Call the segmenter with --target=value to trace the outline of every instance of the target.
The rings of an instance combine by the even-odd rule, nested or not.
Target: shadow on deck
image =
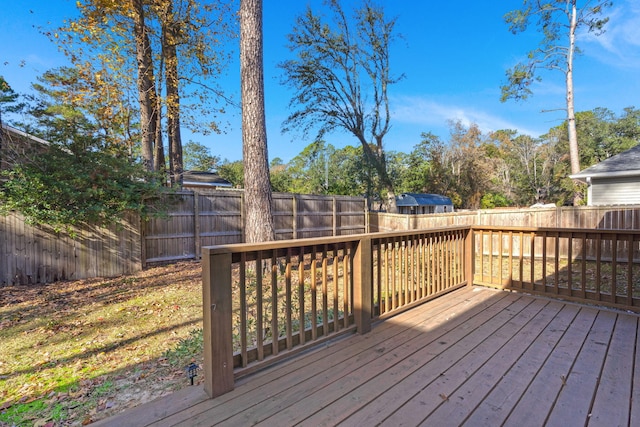
[[[504,425],[530,426],[640,425],[640,352],[636,355],[638,340],[638,315],[624,312],[480,287],[465,287],[374,325],[371,333],[338,339],[237,381],[233,391],[209,400],[201,387],[191,387],[94,424],[119,426],[308,425],[335,425],[354,426],[377,425],[489,426]]]

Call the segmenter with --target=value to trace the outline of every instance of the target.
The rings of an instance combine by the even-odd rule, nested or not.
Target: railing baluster
[[[546,290],[547,263],[547,237],[548,237],[546,232],[542,232],[542,284],[543,292],[547,291]]]
[[[586,271],[587,251],[586,253],[587,248],[586,239],[586,233],[582,233],[582,237],[581,260],[581,297],[586,299],[586,277],[587,279]]]
[[[567,269],[568,281],[567,286],[569,291],[569,295],[573,296],[573,233],[570,232],[568,236],[567,251],[568,252],[567,259]]]
[[[596,238],[596,294],[597,300],[602,300],[601,289],[601,269],[602,241],[601,236],[599,233]]]
[[[292,248],[288,247],[286,255],[285,283],[286,289],[286,308],[285,306],[286,314],[286,344],[287,350],[291,350],[293,346],[292,316],[293,299],[292,296]]]
[[[241,352],[242,366],[246,367],[248,363],[247,352],[248,345],[247,338],[247,319],[248,311],[247,313],[246,272],[246,253],[242,253],[241,256],[239,276],[240,296],[240,330]]]
[[[513,287],[513,247],[514,239],[513,232],[509,230],[508,237],[508,276],[507,280],[508,280],[509,287]]]
[[[305,314],[306,310],[305,305],[305,251],[303,247],[300,247],[299,252],[298,279],[298,289],[299,319],[299,340],[301,345],[304,345],[306,340],[306,329]]]
[[[391,278],[392,282],[392,307],[391,305],[392,310],[396,309],[398,305],[399,297],[400,299],[399,292],[400,294],[397,284],[397,255],[398,257],[397,250],[397,239],[393,237],[392,241],[391,256],[392,260],[391,267],[392,274]]]
[[[499,275],[498,279],[499,281],[499,286],[502,287],[504,286],[503,275],[503,232],[500,230],[498,233],[498,258],[497,263],[498,261]]]
[[[617,293],[617,265],[618,243],[617,234],[613,233],[611,237],[611,290],[612,302],[616,304],[617,297],[616,299]]]
[[[323,247],[322,256],[322,319],[323,335],[326,336],[329,334],[328,329],[329,322],[328,321],[328,254],[327,247],[326,243]]]
[[[380,239],[382,251],[383,274],[384,282],[384,312],[388,312],[390,309],[390,293],[391,291],[389,281],[389,239]],[[381,309],[381,315],[383,312]]]
[[[262,254],[259,250],[256,256],[256,330],[256,334],[257,356],[259,361],[264,360],[264,340],[263,307],[263,269]]]
[[[278,267],[276,250],[272,250],[271,263],[271,325],[272,347],[272,354],[277,356],[278,352],[279,329],[278,314]]]
[[[531,290],[535,290],[535,266],[536,262],[535,257],[535,233],[531,232],[530,235],[530,273],[531,283],[530,281]]]
[[[333,316],[334,332],[338,332],[340,328],[340,324],[339,320],[340,316],[339,311],[339,247],[337,243],[332,244],[332,252],[333,256],[332,260],[333,272]]]
[[[350,291],[353,289],[352,282],[352,271],[351,267],[352,263],[352,255],[351,242],[347,242],[344,247],[343,268],[343,300],[344,322],[344,327],[347,328],[350,326],[350,317],[353,297],[353,293]]]
[[[628,258],[627,277],[627,305],[632,307],[633,303],[633,253],[634,255],[633,244],[634,244],[633,235],[628,235],[628,249],[627,254]]]
[[[555,252],[554,257],[554,291],[557,295],[559,292],[559,269],[560,247],[560,237],[559,233],[555,233],[554,238],[555,236],[555,244],[554,248]]]
[[[317,282],[317,257],[316,246],[314,245],[312,250],[311,257],[310,281],[311,289],[311,335],[313,341],[317,339]]]

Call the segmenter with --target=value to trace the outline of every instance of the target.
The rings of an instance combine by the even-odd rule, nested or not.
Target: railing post
[[[373,286],[372,267],[372,243],[370,237],[364,237],[358,243],[355,252],[353,261],[354,297],[354,317],[358,333],[365,334],[371,330],[372,308],[372,290]]]
[[[204,390],[212,398],[233,390],[234,386],[232,328],[232,309],[231,252],[212,252],[210,248],[203,248],[203,258],[202,262],[203,274],[203,322],[204,358]]]
[[[468,287],[473,286],[475,256],[474,228],[471,227],[467,229],[467,234],[465,239],[464,258],[464,262],[465,278]]]

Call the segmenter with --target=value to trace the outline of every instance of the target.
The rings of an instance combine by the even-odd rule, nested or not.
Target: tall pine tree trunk
[[[166,71],[166,85],[167,97],[166,101],[167,109],[167,129],[169,148],[169,173],[172,186],[182,187],[183,177],[183,158],[180,125],[180,98],[178,80],[178,61],[176,45],[177,45],[178,29],[170,0],[167,4],[167,8],[162,27],[163,33],[163,48]]]
[[[137,84],[140,109],[141,145],[141,151],[144,167],[151,172],[155,169],[154,160],[154,146],[156,134],[156,91],[154,78],[151,47],[145,21],[145,14],[142,0],[132,0],[134,16],[134,28],[136,44],[136,55],[138,71],[137,80]]]
[[[566,78],[567,125],[570,156],[571,174],[576,174],[580,172],[579,152],[577,134],[574,106],[573,71],[573,62],[575,47],[575,34],[577,26],[577,19],[576,0],[572,0],[571,22],[570,25],[570,43],[567,63]],[[574,194],[573,201],[574,206],[581,204],[582,198],[582,193],[577,189]]]
[[[245,231],[246,241],[250,243],[275,240],[275,236],[272,212],[272,198],[268,162],[264,99],[263,54],[262,21],[262,0],[240,0],[240,47],[243,149],[245,196]]]

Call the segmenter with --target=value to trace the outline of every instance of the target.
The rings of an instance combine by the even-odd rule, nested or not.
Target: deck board
[[[579,311],[579,307],[572,305],[565,305],[544,330],[535,338],[522,355],[509,369],[507,373],[502,377],[487,395],[478,397],[481,401],[467,419],[464,425],[469,427],[483,425],[492,426],[501,425],[518,402],[541,367],[550,355]]]
[[[607,350],[607,355],[596,393],[596,398],[593,404],[592,415],[589,419],[589,425],[625,426],[629,424],[629,410],[630,406],[633,374],[633,361],[635,346],[635,338],[637,327],[637,319],[629,316],[618,316],[614,332]]]
[[[204,399],[201,388],[194,387],[102,421],[96,425],[136,426],[291,425],[315,426],[326,425],[360,426],[365,425],[514,425],[632,425],[640,419],[640,354],[636,350],[640,339],[637,315],[532,296],[474,287],[461,289],[374,325],[371,333],[345,337],[238,380],[233,391],[214,399]]]

